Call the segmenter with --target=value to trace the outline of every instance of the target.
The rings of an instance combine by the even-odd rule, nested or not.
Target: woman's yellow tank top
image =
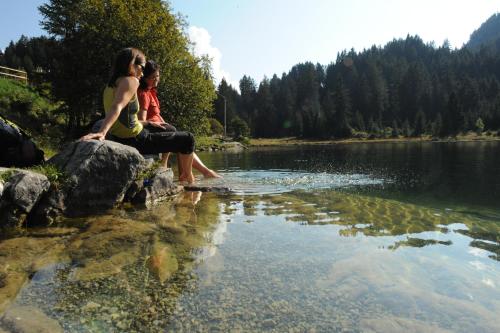
[[[137,136],[143,129],[143,125],[139,122],[137,114],[139,111],[139,102],[136,93],[125,108],[122,109],[118,118],[112,126],[109,131],[109,133],[117,137],[122,138],[129,138]],[[106,114],[110,111],[114,97],[116,88],[107,86],[104,91],[103,95],[103,99],[104,109]]]

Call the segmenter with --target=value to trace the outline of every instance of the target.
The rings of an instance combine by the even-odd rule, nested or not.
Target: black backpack
[[[37,148],[35,144],[27,133],[25,132],[18,126],[0,115],[0,166],[5,167],[27,167],[44,163],[44,152]]]

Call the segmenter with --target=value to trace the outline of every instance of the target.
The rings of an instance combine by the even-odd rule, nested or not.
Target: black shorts
[[[178,130],[173,126],[169,124],[163,125],[166,128],[164,129],[159,127],[153,126],[148,124],[148,125],[143,126],[149,131],[152,132],[174,132]]]
[[[148,128],[144,128],[136,137],[130,138],[121,138],[113,137],[112,140],[135,148],[142,154],[155,154],[169,152],[186,154],[190,154],[194,152],[195,142],[193,135],[191,133],[182,131],[169,131],[163,130],[157,131],[156,129],[152,130]]]

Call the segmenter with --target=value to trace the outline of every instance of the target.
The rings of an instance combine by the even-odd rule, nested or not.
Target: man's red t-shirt
[[[146,110],[147,112],[146,120],[153,122],[164,122],[160,114],[160,104],[157,95],[156,89],[152,88],[153,89],[144,89],[146,90],[138,89],[138,97],[140,105],[140,110]]]

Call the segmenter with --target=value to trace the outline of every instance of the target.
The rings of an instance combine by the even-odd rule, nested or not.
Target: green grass
[[[61,170],[56,166],[52,164],[48,163],[46,164],[29,168],[25,169],[27,170],[42,174],[46,176],[52,185],[59,187],[59,186],[63,186],[66,182],[68,178],[68,176]]]
[[[35,117],[40,120],[49,120],[56,121],[58,117],[56,115],[54,111],[60,107],[60,103],[55,103],[37,93],[35,89],[16,81],[0,78],[0,110],[8,114],[4,116],[16,118],[12,120],[22,123],[24,118],[26,117],[30,118]],[[24,125],[27,129],[32,128],[40,128],[43,124],[39,122],[35,123],[25,123]]]
[[[4,183],[8,182],[11,177],[16,173],[16,170],[24,170],[33,172],[41,174],[46,176],[49,181],[52,185],[58,187],[63,186],[66,184],[68,177],[65,173],[56,166],[52,164],[47,163],[47,164],[27,168],[19,169],[20,168],[6,170],[0,173],[0,181],[4,182]]]
[[[46,157],[50,157],[56,153],[63,135],[62,128],[64,124],[64,117],[58,111],[63,103],[53,101],[48,98],[41,95],[33,88],[22,83],[4,78],[0,78],[0,114],[17,125],[22,128],[45,153]]]
[[[13,175],[14,174],[14,170],[5,170],[7,171],[0,172],[0,181],[4,183],[8,181]]]
[[[139,180],[152,179],[156,173],[161,164],[161,161],[157,160],[159,161],[155,161],[151,166],[144,170],[140,172],[137,176],[136,180]]]
[[[205,150],[211,147],[222,147],[222,143],[220,139],[221,138],[215,137],[199,136],[201,137],[196,137],[196,149],[201,150]]]

